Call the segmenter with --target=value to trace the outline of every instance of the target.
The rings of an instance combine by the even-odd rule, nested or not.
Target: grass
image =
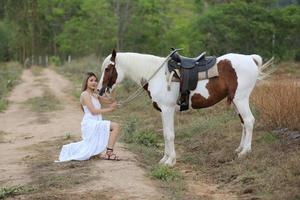
[[[169,181],[181,179],[181,176],[179,172],[166,166],[162,165],[158,165],[154,167],[151,172],[151,176],[161,180],[164,181]]]
[[[70,137],[68,138],[60,138],[54,141],[47,141],[32,145],[26,148],[26,150],[29,150],[34,153],[34,156],[29,156],[24,158],[24,162],[28,167],[32,182],[22,186],[24,188],[23,192],[22,192],[17,195],[22,195],[21,200],[22,198],[29,199],[66,199],[79,198],[74,195],[70,194],[65,194],[64,190],[66,190],[99,178],[96,174],[90,174],[93,160],[82,162],[77,162],[75,161],[63,163],[54,163],[53,161],[57,159],[57,149],[61,147],[64,143],[68,142],[72,142],[74,138]],[[91,192],[87,197],[102,196],[97,193]]]
[[[6,98],[15,85],[18,84],[21,75],[22,69],[22,67],[17,63],[11,62],[9,63],[0,63],[0,78],[1,76],[0,83],[0,112],[4,111],[7,107],[9,102],[8,102]]]
[[[257,87],[252,98],[255,106],[256,106],[260,116],[261,121],[264,127],[271,129],[282,128],[288,128],[292,130],[300,130],[300,85],[299,81],[294,80],[284,81],[277,80],[276,82],[272,82],[272,84],[267,84]]]
[[[60,110],[63,108],[60,102],[55,96],[54,93],[53,95],[49,89],[45,89],[43,96],[39,97],[31,98],[27,100],[24,104],[29,107],[33,111],[41,113],[46,112],[54,111],[56,110]]]
[[[24,187],[22,186],[17,185],[17,186],[1,187],[0,190],[0,199],[4,199],[10,197],[14,197],[14,196],[22,194],[24,191]]]
[[[4,137],[7,133],[3,131],[0,131],[0,143],[5,143],[5,141]]]
[[[33,65],[35,66],[31,66],[31,68],[30,68],[33,75],[36,76],[40,76],[42,73],[43,69],[44,68],[39,66]]]

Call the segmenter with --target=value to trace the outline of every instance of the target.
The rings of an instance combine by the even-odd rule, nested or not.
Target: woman
[[[110,112],[116,109],[117,103],[104,97],[99,96],[96,92],[97,85],[98,83],[98,79],[94,73],[88,72],[85,79],[84,79],[80,101],[84,115],[81,125],[82,137],[83,141],[68,144],[63,146],[59,157],[59,161],[82,160],[88,160],[90,157],[98,155],[106,149],[106,152],[103,158],[109,160],[119,160],[116,154],[113,153],[113,148],[116,142],[117,138],[119,134],[119,126],[117,123],[105,120],[102,120],[102,114]],[[100,102],[109,104],[109,108],[101,108]]]

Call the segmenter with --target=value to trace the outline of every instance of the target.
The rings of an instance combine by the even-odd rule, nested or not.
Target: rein
[[[174,49],[165,59],[158,69],[152,74],[148,80],[145,80],[141,87],[133,93],[126,99],[117,104],[119,107],[120,105],[120,107],[125,105],[126,104],[127,104],[137,97],[143,92],[144,88],[143,88],[159,71],[168,60],[171,55],[172,55],[180,49]]]

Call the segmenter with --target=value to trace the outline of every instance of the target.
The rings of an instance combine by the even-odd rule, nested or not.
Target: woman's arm
[[[98,98],[101,103],[102,105],[102,103],[106,104],[110,104],[114,102],[114,100],[108,98],[103,96],[98,95]]]
[[[86,92],[87,93],[83,93],[82,100],[82,104],[87,106],[90,112],[94,115],[105,113],[113,111],[116,107],[117,106],[113,105],[108,108],[96,109],[92,103],[90,95]]]

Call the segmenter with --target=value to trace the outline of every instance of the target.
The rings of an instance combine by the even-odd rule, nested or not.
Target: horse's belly
[[[220,85],[219,82],[218,78],[214,78],[201,83],[202,81],[198,83],[196,90],[192,91],[190,97],[190,104],[193,109],[197,109],[209,107],[217,103],[223,99],[228,95],[225,85]],[[210,86],[208,87],[205,86]]]

